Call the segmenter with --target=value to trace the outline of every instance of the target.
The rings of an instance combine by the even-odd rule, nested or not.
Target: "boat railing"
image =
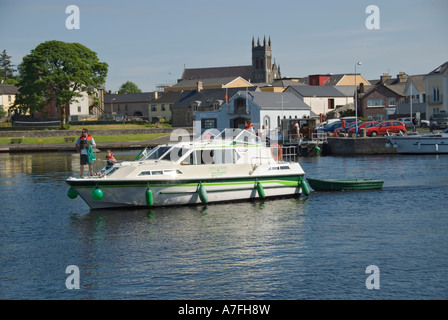
[[[315,141],[325,143],[327,142],[327,136],[326,132],[316,132],[318,133],[313,133],[312,137],[312,141]]]
[[[282,153],[281,160],[285,162],[296,162],[297,160],[297,146],[293,145],[289,145],[287,146],[283,146],[282,149]]]
[[[269,164],[272,160],[272,158],[270,157],[252,157],[250,161],[252,167],[254,167],[258,165],[265,164]]]

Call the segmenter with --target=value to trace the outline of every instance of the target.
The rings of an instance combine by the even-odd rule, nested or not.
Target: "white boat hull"
[[[97,176],[86,178],[70,178],[65,181],[70,187],[67,194],[70,198],[75,198],[79,195],[92,209],[123,207],[152,207],[190,205],[220,202],[244,201],[261,198],[296,196],[300,197],[303,185],[305,195],[310,191],[303,180],[304,172],[298,163],[281,161],[281,147],[272,145],[267,148],[255,134],[245,130],[227,131],[215,131],[211,129],[204,132],[201,138],[192,142],[184,141],[170,145],[159,146],[149,151],[143,150],[135,161],[126,161],[104,168]]]
[[[420,136],[393,136],[387,137],[391,146],[394,147],[399,154],[448,154],[448,137],[439,135],[422,135]]]
[[[199,194],[199,187],[201,181],[185,183],[160,184],[152,182],[144,183],[141,181],[117,181],[107,180],[107,183],[103,182],[97,183],[93,182],[85,183],[77,181],[68,182],[72,189],[74,189],[83,200],[93,209],[128,207],[152,207],[169,206],[196,205],[205,204]],[[213,181],[201,182],[208,198],[206,203],[228,202],[276,197],[300,197],[302,192],[299,175],[295,177],[272,177],[259,179],[264,193],[262,196],[257,188],[257,178],[236,181]],[[96,187],[102,190],[103,195],[100,200],[95,200],[92,194]],[[145,196],[148,189],[152,192],[153,204],[148,204]]]

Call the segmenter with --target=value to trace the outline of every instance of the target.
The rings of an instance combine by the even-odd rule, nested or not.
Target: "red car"
[[[359,129],[364,128],[366,129],[367,136],[369,133],[380,125],[380,122],[374,121],[366,121],[359,125],[358,126],[358,132],[359,134]],[[354,133],[356,128],[354,127],[348,131],[349,134]]]
[[[406,128],[404,124],[400,121],[394,120],[386,120],[388,121],[383,121],[379,126],[374,128],[369,132],[367,134],[370,136],[382,135],[386,135],[389,133],[404,133],[406,132]]]
[[[347,124],[345,128],[341,127],[336,128],[334,131],[333,136],[336,137],[337,137],[339,133],[349,133],[352,128],[355,128],[355,123],[354,121]],[[362,121],[358,121],[358,128],[360,127],[363,122]],[[350,132],[354,132],[354,130]]]

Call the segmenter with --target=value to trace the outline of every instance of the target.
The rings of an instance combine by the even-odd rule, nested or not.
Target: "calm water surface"
[[[312,192],[309,199],[289,199],[183,208],[90,211],[80,198],[72,200],[67,197],[65,179],[74,172],[79,172],[79,156],[71,153],[35,153],[29,154],[0,154],[0,192],[2,196],[0,211],[0,299],[348,299],[448,299],[448,156],[382,156],[302,158],[301,163],[308,177],[349,178],[376,178],[385,180],[384,190],[356,192]],[[80,289],[68,290],[66,286],[66,267],[74,264],[80,269]],[[380,270],[380,289],[367,290],[366,285],[366,267],[375,264]],[[137,152],[115,152],[117,159],[133,159]]]

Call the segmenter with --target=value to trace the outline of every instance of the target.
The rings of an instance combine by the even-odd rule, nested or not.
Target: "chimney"
[[[156,100],[158,99],[158,92],[156,91],[154,91],[154,95],[153,99]]]
[[[203,89],[202,82],[203,81],[199,80],[197,82],[197,92],[199,92]]]
[[[364,84],[362,81],[359,86],[359,93],[364,93]]]
[[[391,76],[387,73],[383,73],[383,75],[381,77],[381,83],[385,83],[387,80],[391,79]]]
[[[408,76],[405,72],[399,72],[399,74],[397,76],[397,80],[401,83],[407,82]]]

